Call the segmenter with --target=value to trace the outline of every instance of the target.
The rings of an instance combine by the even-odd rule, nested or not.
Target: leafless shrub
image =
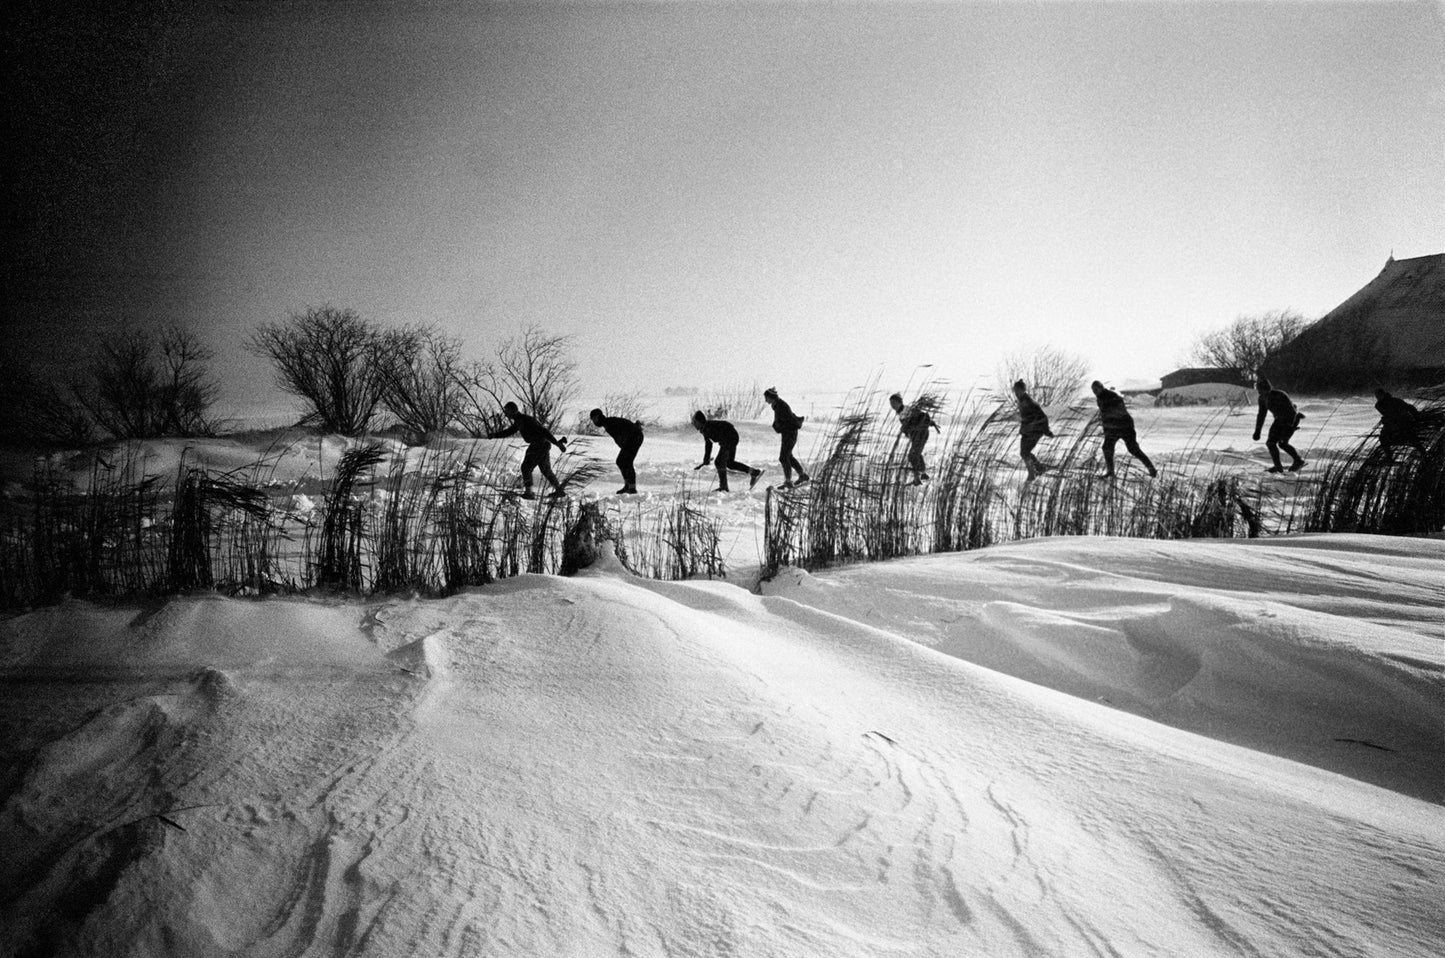
[[[327,305],[292,315],[287,322],[262,325],[248,343],[249,350],[270,360],[275,367],[279,387],[302,400],[305,407],[305,420],[326,432],[349,436],[361,436],[372,424],[382,400],[385,381],[387,338],[382,330],[360,317],[355,311]]]
[[[763,390],[756,381],[729,383],[707,389],[700,393],[696,405],[710,419],[725,419],[737,421],[748,421],[760,418],[766,406],[762,394]]]
[[[216,425],[208,416],[219,389],[208,367],[213,354],[191,333],[173,324],[158,333],[127,325],[99,344],[95,357],[69,383],[74,406],[67,415],[73,417],[76,409],[81,410],[98,428],[116,439],[206,435],[214,432]]]
[[[528,325],[518,335],[503,342],[494,359],[472,364],[459,373],[457,380],[463,398],[459,421],[472,436],[479,437],[505,427],[499,410],[508,401],[515,401],[550,429],[557,426],[567,407],[573,403],[578,393],[577,368],[572,356],[574,337],[553,334],[536,325]]]
[[[1038,347],[1017,350],[1005,356],[996,369],[997,386],[1001,395],[1010,396],[1013,382],[1021,379],[1025,381],[1031,396],[1043,406],[1070,402],[1086,383],[1089,367],[1088,361],[1057,346],[1045,345]]]
[[[462,379],[464,371],[460,341],[444,335],[433,327],[389,331],[383,333],[382,401],[386,409],[406,431],[408,444],[423,445],[457,421],[465,400]]]
[[[1304,316],[1295,310],[1275,310],[1253,316],[1241,316],[1225,327],[1199,335],[1189,354],[1191,360],[1201,365],[1234,371],[1241,382],[1251,382],[1257,378],[1267,361],[1283,347],[1297,337],[1308,324]]]

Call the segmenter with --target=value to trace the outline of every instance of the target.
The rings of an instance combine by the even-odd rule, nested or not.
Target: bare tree
[[[423,444],[458,420],[465,398],[462,383],[463,366],[460,341],[442,334],[434,327],[388,330],[384,335],[383,391],[382,396],[385,407],[409,433],[408,441]]]
[[[1241,316],[1225,327],[1200,335],[1191,349],[1190,360],[1201,365],[1233,371],[1242,383],[1256,380],[1267,360],[1299,334],[1309,324],[1304,316],[1295,310],[1274,310],[1254,316]]]
[[[265,324],[256,331],[247,347],[254,353],[269,358],[276,368],[278,386],[306,403],[305,420],[327,432],[350,436],[361,435],[371,426],[381,403],[384,386],[386,335],[351,309],[339,309],[328,305],[292,315],[286,323]]]
[[[202,435],[214,432],[215,424],[209,417],[209,409],[220,392],[208,366],[213,354],[194,334],[176,325],[167,326],[158,333],[127,325],[100,344],[96,355],[68,385],[76,406],[102,430],[118,439]]]
[[[500,408],[506,401],[516,401],[549,428],[555,428],[568,405],[574,401],[578,393],[577,368],[571,354],[574,342],[573,336],[552,334],[536,325],[530,325],[502,344],[494,360],[472,364],[458,380],[466,397],[461,422],[475,436],[497,429]]]
[[[1006,355],[997,366],[996,375],[999,391],[1006,396],[1011,396],[1012,383],[1021,379],[1025,382],[1032,398],[1042,405],[1067,402],[1082,390],[1089,372],[1089,362],[1083,358],[1051,344],[1037,347],[1020,349]]]
[[[7,410],[7,415],[0,420],[0,441],[17,444],[72,448],[87,446],[96,440],[95,425],[88,413],[75,401],[67,383],[31,368],[21,367],[0,384],[0,408]]]

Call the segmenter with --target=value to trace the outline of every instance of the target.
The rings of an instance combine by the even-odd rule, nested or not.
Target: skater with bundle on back
[[[1021,379],[1015,382],[1012,387],[1018,406],[1020,417],[1020,455],[1026,466],[1028,473],[1026,481],[1030,481],[1043,473],[1048,467],[1037,459],[1032,450],[1043,437],[1053,437],[1047,414],[1040,405],[1028,395],[1026,383]]]
[[[606,417],[600,408],[593,408],[588,415],[593,425],[605,431],[621,449],[615,462],[622,476],[624,484],[617,494],[637,494],[634,462],[637,454],[644,440],[644,435],[641,423],[622,417]]]
[[[1288,452],[1293,460],[1288,470],[1297,471],[1305,465],[1305,461],[1289,442],[1304,417],[1286,392],[1274,388],[1268,379],[1261,377],[1257,380],[1258,402],[1258,412],[1253,437],[1255,441],[1259,440],[1267,413],[1273,417],[1265,441],[1273,464],[1267,471],[1273,473],[1285,472],[1280,460],[1279,449]]]
[[[1114,450],[1118,440],[1123,440],[1129,453],[1144,464],[1151,478],[1157,476],[1157,470],[1149,458],[1138,445],[1135,425],[1123,398],[1118,393],[1104,387],[1101,382],[1096,380],[1090,384],[1098,406],[1103,435],[1103,452],[1106,468],[1104,477],[1111,478],[1115,475],[1114,462]]]
[[[521,497],[525,499],[534,499],[533,487],[533,469],[540,469],[543,476],[554,488],[552,496],[556,497],[564,495],[563,487],[552,471],[550,457],[551,445],[566,451],[566,439],[556,439],[548,428],[532,416],[521,412],[515,402],[508,401],[502,410],[512,423],[508,428],[486,435],[490,439],[501,439],[518,433],[527,444],[521,467],[524,488]]]
[[[793,453],[804,417],[795,415],[788,404],[780,398],[774,387],[769,387],[764,393],[764,399],[772,408],[774,415],[772,427],[781,437],[779,461],[784,473],[784,489],[809,481],[809,477]],[[797,472],[797,480],[793,479],[793,472]]]
[[[911,485],[918,485],[929,479],[923,454],[923,450],[929,438],[929,430],[939,428],[927,411],[925,401],[921,398],[912,405],[906,407],[900,393],[894,393],[889,398],[889,403],[899,420],[902,433],[908,440],[909,444],[907,459],[909,467],[915,474]]]
[[[1408,446],[1416,450],[1423,457],[1426,451],[1419,436],[1420,413],[1416,406],[1391,394],[1382,388],[1377,388],[1375,408],[1381,413],[1380,434],[1380,444],[1387,462],[1393,462],[1392,446]]]
[[[750,480],[749,489],[754,487],[764,470],[758,468],[752,468],[736,460],[735,456],[739,438],[737,431],[729,421],[718,419],[709,420],[702,411],[695,411],[692,417],[692,424],[705,438],[704,460],[694,470],[700,469],[714,462],[719,479],[717,492],[729,492],[727,473],[731,471],[747,474]],[[713,443],[719,445],[715,460],[712,454]]]

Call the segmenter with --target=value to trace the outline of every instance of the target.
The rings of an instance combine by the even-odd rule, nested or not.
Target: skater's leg
[[[926,476],[926,464],[923,453],[923,449],[927,441],[926,433],[922,438],[911,439],[908,457],[910,467],[914,473],[914,484],[921,482]]]
[[[536,446],[529,445],[524,455],[521,466],[521,470],[523,481],[524,493],[530,493],[533,487],[533,474],[539,463]]]
[[[1142,450],[1139,445],[1135,436],[1132,435],[1125,437],[1126,448],[1134,457],[1144,464],[1150,476],[1152,477],[1157,475],[1157,471],[1151,460]]]
[[[1114,473],[1114,452],[1118,439],[1116,436],[1109,436],[1104,438],[1103,443],[1103,456],[1105,461],[1106,471],[1106,475],[1112,476]]]
[[[634,466],[635,459],[642,443],[638,441],[623,446],[617,458],[617,464],[624,483],[623,491],[636,492],[636,472]]]
[[[552,486],[554,491],[561,492],[562,486],[556,477],[552,469],[550,459],[550,443],[539,443],[534,446],[537,450],[537,466],[541,474]]]
[[[1041,465],[1032,451],[1039,441],[1038,436],[1022,436],[1020,440],[1020,456],[1026,467],[1030,479],[1034,478],[1043,471]]]
[[[736,445],[720,445],[714,461],[719,480],[718,491],[724,492],[729,491],[728,485],[727,472],[733,461]]]
[[[790,430],[782,433],[781,437],[779,461],[784,473],[785,484],[791,484],[794,468],[796,461],[791,453],[797,440],[797,432]],[[797,472],[802,473],[801,467]]]

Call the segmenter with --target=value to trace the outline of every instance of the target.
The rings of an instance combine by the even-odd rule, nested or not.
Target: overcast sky
[[[437,322],[480,354],[527,322],[575,336],[588,392],[758,380],[791,391],[860,382],[882,363],[893,380],[925,362],[957,381],[988,373],[1009,350],[1050,342],[1088,357],[1099,377],[1116,382],[1155,378],[1177,365],[1194,335],[1246,313],[1292,307],[1316,318],[1374,276],[1392,251],[1399,258],[1445,251],[1445,7],[1430,2],[798,3],[115,3],[100,20],[46,12],[11,17],[6,35],[12,97],[26,145],[11,185],[6,324],[11,349],[64,354],[109,321],[185,321],[217,351],[232,395],[263,386],[268,372],[239,349],[256,325],[329,302],[383,323]]]

